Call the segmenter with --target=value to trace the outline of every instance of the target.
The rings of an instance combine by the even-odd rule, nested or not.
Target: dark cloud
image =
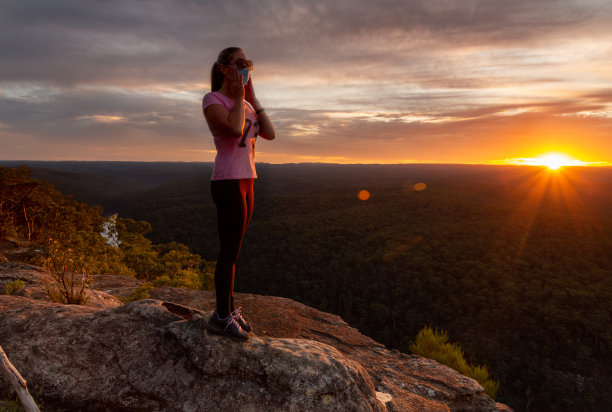
[[[220,49],[234,44],[243,47],[256,64],[255,78],[281,138],[273,145],[261,144],[267,153],[346,158],[368,155],[389,158],[399,151],[393,147],[410,148],[427,160],[434,155],[425,150],[435,142],[447,143],[448,151],[468,142],[483,142],[520,121],[530,125],[532,113],[564,121],[600,121],[599,113],[608,110],[612,94],[607,86],[598,89],[607,79],[600,69],[590,90],[575,92],[574,97],[544,96],[532,86],[566,90],[580,88],[581,70],[567,67],[573,53],[580,58],[581,49],[563,49],[574,42],[591,47],[612,35],[612,2],[593,0],[446,1],[354,0],[318,1],[244,0],[204,1],[171,0],[129,1],[6,0],[0,5],[0,143],[2,152],[23,153],[13,148],[35,141],[87,148],[108,145],[125,145],[122,157],[139,148],[176,148],[182,150],[214,150],[200,111],[200,98],[206,91],[210,67]],[[611,57],[609,45],[592,59],[603,67]]]
[[[4,125],[4,131],[8,130],[25,135],[44,134],[49,138],[81,144],[91,140],[103,139],[110,141],[123,139],[127,136],[147,135],[154,139],[166,137],[193,142],[194,139],[201,138],[204,124],[202,117],[194,114],[194,101],[165,98],[154,95],[119,93],[110,91],[88,90],[73,90],[60,93],[33,96],[28,98],[13,98],[0,96],[0,124]]]
[[[573,127],[581,132],[581,143],[589,147],[589,141],[603,153],[608,149],[601,147],[601,139],[609,137],[610,123],[577,116],[562,116],[601,109],[599,104],[576,105],[574,101],[560,101],[556,103],[491,106],[462,111],[442,111],[422,121],[411,112],[369,114],[348,113],[320,110],[286,109],[270,109],[270,115],[274,120],[279,138],[275,142],[260,141],[257,145],[258,159],[264,161],[366,161],[373,158],[382,161],[450,161],[459,154],[473,161],[470,154],[489,145],[502,146],[506,151],[531,144],[539,134]],[[212,160],[214,147],[201,115],[193,108],[197,103],[172,99],[152,100],[150,96],[116,94],[109,92],[74,92],[48,96],[39,100],[0,98],[0,124],[6,125],[0,132],[5,142],[12,141],[14,153],[22,153],[35,145],[59,156],[71,150],[82,157],[146,160],[192,159]],[[604,126],[594,137],[589,134]]]
[[[465,46],[493,46],[535,44],[566,35],[587,22],[610,34],[610,6],[605,3],[582,1],[525,0],[508,2],[488,1],[364,1],[275,1],[269,0],[208,2],[159,0],[142,2],[118,1],[78,1],[17,0],[3,2],[0,20],[0,80],[5,81],[42,81],[66,85],[84,83],[111,83],[202,82],[218,51],[229,44],[240,44],[265,64],[282,70],[299,65],[305,70],[327,67],[341,70],[345,64],[363,64],[386,72],[384,66],[426,64],[432,68],[437,64],[448,65],[449,61],[442,56],[432,60],[431,52]]]

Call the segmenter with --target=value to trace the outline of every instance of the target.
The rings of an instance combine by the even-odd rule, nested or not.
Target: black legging
[[[216,293],[217,313],[223,319],[235,310],[233,295],[235,272],[235,265],[238,258],[243,237],[251,217],[253,209],[253,179],[238,179],[236,180],[217,180],[211,181],[211,187],[212,197],[217,209],[218,230],[220,242],[220,250],[216,266],[214,277]]]

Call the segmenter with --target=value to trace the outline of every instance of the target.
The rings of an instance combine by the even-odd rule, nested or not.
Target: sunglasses
[[[241,58],[238,58],[234,63],[235,66],[239,69],[249,68],[249,72],[253,70],[253,61],[251,60],[245,60]]]

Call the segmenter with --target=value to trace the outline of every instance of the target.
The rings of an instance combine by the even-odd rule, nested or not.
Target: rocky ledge
[[[337,316],[317,310],[286,298],[236,293],[234,299],[254,329],[248,342],[237,342],[206,332],[204,324],[214,307],[214,292],[163,287],[150,290],[151,299],[124,304],[115,296],[125,296],[142,283],[137,279],[104,275],[95,279],[88,304],[83,306],[55,304],[43,292],[50,275],[39,267],[13,262],[0,263],[0,292],[10,280],[21,279],[27,284],[13,296],[0,295],[0,343],[11,361],[28,382],[29,391],[49,410],[60,411],[312,411],[339,410],[362,411],[510,411],[508,407],[489,398],[478,383],[435,361],[390,350],[360,333]],[[11,396],[11,387],[0,377],[0,398]]]

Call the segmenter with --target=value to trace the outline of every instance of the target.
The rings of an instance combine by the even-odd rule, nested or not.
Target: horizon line
[[[540,165],[513,163],[505,163],[498,161],[492,161],[487,163],[481,162],[468,162],[464,163],[454,162],[388,162],[390,163],[381,162],[282,162],[275,163],[269,162],[256,162],[256,164],[267,165],[364,165],[394,165],[398,166],[403,165],[429,165],[482,166],[508,166],[531,167],[547,167]],[[77,160],[73,159],[55,160],[27,159],[14,160],[8,159],[0,159],[0,163],[5,162],[15,163],[24,162],[46,162],[50,163],[71,162],[94,163],[185,163],[214,164],[214,161],[155,160]],[[612,163],[606,162],[592,162],[589,164],[563,165],[564,168],[570,167],[574,168],[579,167],[604,167],[612,167]]]

